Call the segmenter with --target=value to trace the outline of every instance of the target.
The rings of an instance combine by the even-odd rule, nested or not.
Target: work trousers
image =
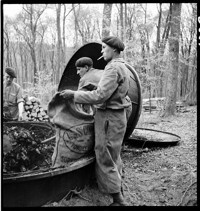
[[[127,121],[126,118],[126,113],[125,109],[120,109],[116,110],[112,109],[100,110],[102,109],[97,109],[95,115],[95,149],[96,161],[95,170],[98,186],[101,192],[112,194],[113,193],[117,193],[121,191],[122,169],[122,162],[120,154],[123,140],[126,130]]]

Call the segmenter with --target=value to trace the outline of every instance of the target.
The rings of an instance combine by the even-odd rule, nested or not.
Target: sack
[[[93,124],[85,124],[78,126],[74,126],[73,128],[69,129],[62,129],[61,127],[57,127],[56,130],[56,143],[52,157],[52,163],[53,167],[56,167],[65,165],[70,162],[78,159],[86,155],[93,149],[94,143],[94,128]]]
[[[56,143],[52,157],[52,163],[53,167],[56,167],[66,165],[71,161],[76,160],[88,154],[93,150],[94,144],[94,120],[93,116],[87,114],[77,110],[75,105],[72,100],[66,100],[61,96],[57,92],[52,99],[48,106],[48,113],[50,120],[56,127]]]

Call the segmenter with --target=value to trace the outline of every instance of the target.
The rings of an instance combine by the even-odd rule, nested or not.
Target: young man
[[[74,98],[74,103],[96,104],[97,109],[94,117],[95,119],[95,146],[96,164],[95,168],[97,181],[99,189],[103,192],[109,193],[113,198],[113,202],[110,206],[122,206],[126,205],[121,191],[122,177],[122,163],[120,155],[121,147],[126,130],[127,123],[126,110],[131,104],[126,99],[129,87],[129,79],[128,70],[125,65],[125,61],[120,56],[120,52],[124,50],[124,45],[120,39],[116,37],[110,36],[102,39],[102,51],[104,59],[108,62],[96,90],[90,91],[81,91],[63,90],[60,95],[61,95],[66,99]]]
[[[75,64],[77,71],[77,73],[80,77],[78,88],[78,90],[90,91],[96,89],[102,75],[103,71],[104,70],[94,69],[93,66],[93,62],[91,58],[87,57],[82,57],[78,59]],[[90,106],[92,105],[82,104],[77,104],[77,106],[80,105],[80,106],[83,110],[85,112],[92,115],[94,110],[94,108]]]
[[[93,89],[96,87],[97,87],[98,82],[99,82],[103,72],[103,70],[101,70],[93,68],[93,62],[91,58],[87,57],[82,57],[78,59],[75,64],[77,70],[77,74],[80,76],[79,87],[78,85],[78,90],[86,90]]]
[[[23,103],[24,101],[22,95],[22,90],[20,86],[12,80],[17,77],[15,72],[12,68],[8,67],[5,70],[5,80],[3,86],[3,112],[5,116],[5,119],[12,120],[23,120],[23,115],[22,117],[23,109]]]

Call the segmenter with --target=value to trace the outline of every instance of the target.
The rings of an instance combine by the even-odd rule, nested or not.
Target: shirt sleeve
[[[113,93],[117,88],[118,86],[118,73],[116,69],[114,67],[110,66],[107,68],[106,68],[104,72],[96,90],[90,91],[76,91],[74,95],[74,101],[77,103],[93,104],[97,104],[105,102]]]
[[[17,93],[17,103],[24,102],[24,100],[22,96],[22,88],[20,86],[19,89]]]

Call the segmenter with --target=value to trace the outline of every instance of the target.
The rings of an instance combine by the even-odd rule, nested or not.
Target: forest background
[[[171,99],[168,104],[174,104],[170,102],[182,101],[189,105],[196,105],[197,101],[197,3],[180,3],[176,4],[168,3],[159,3],[155,4],[149,3],[142,4],[138,3],[104,4],[83,4],[18,4],[21,8],[15,16],[10,16],[7,12],[12,5],[3,4],[3,69],[7,66],[13,67],[17,73],[17,77],[16,82],[22,86],[25,94],[37,97],[45,104],[49,102],[56,91],[63,72],[67,63],[73,54],[84,44],[95,41],[101,43],[101,39],[108,35],[112,35],[120,37],[124,42],[126,47],[122,56],[128,63],[134,67],[138,74],[141,81],[142,93],[142,98],[164,98]]]

